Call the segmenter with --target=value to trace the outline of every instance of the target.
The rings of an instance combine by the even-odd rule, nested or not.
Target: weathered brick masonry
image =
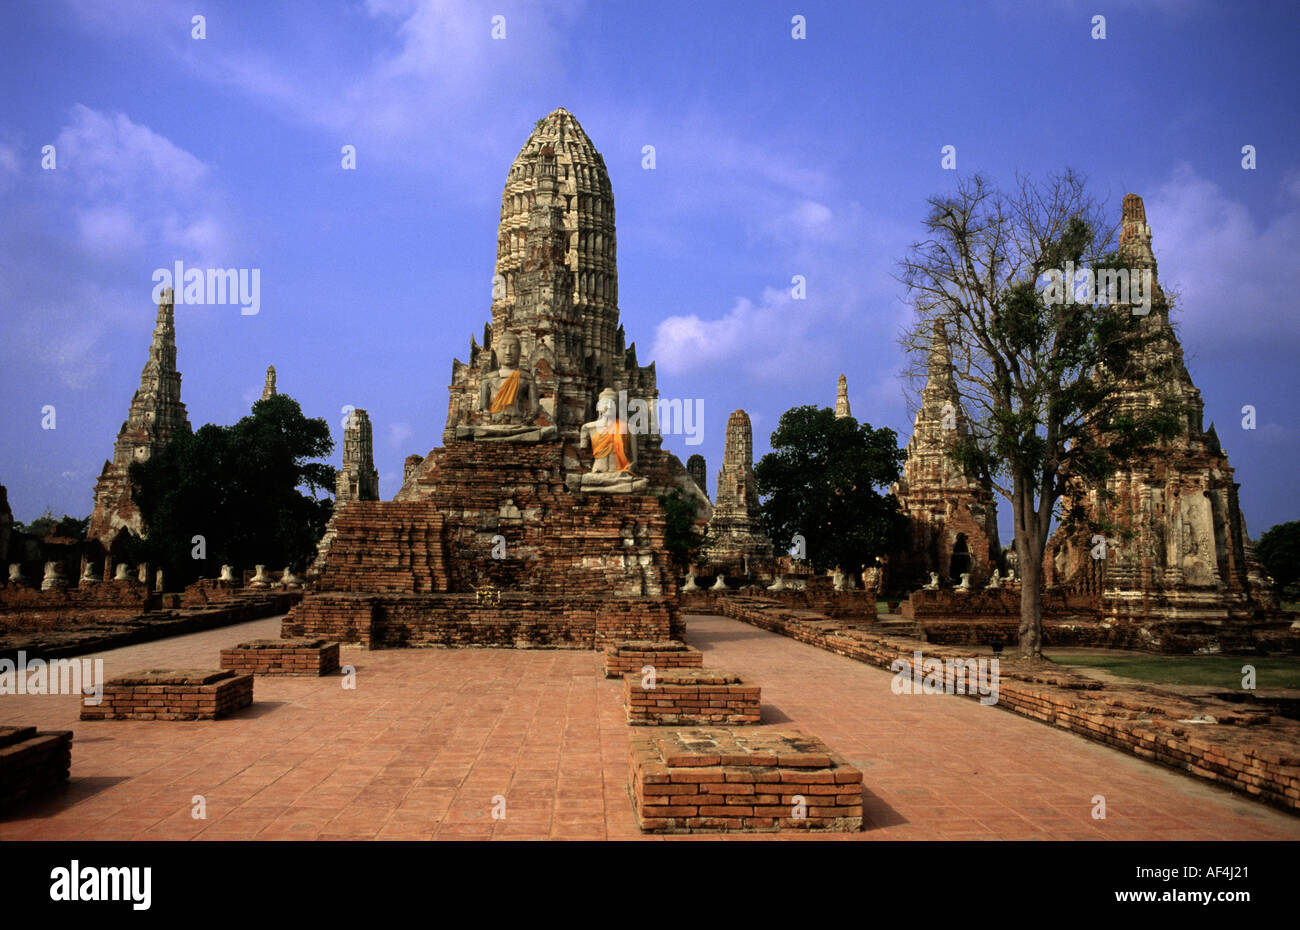
[[[183,720],[218,719],[253,703],[253,676],[226,670],[179,669],[175,670],[150,670],[117,677],[106,683],[101,704],[93,706],[83,704],[81,714],[82,720],[128,719],[149,720]]]
[[[807,590],[798,590],[739,592],[740,596],[758,596],[767,601],[795,610],[812,610],[828,618],[851,620],[869,624],[878,618],[875,593],[860,590],[835,592],[829,578],[817,577],[810,581]],[[720,603],[726,599],[736,597],[738,592],[713,592],[708,589],[681,595],[683,611],[694,613],[722,613]]]
[[[317,639],[295,640],[250,640],[221,651],[221,668],[241,673],[271,675],[319,677],[339,670],[339,643]]]
[[[729,726],[759,723],[761,714],[759,685],[734,674],[707,669],[657,670],[653,688],[643,687],[643,676],[638,672],[626,674],[624,688],[627,722],[631,725],[654,725],[687,726],[720,725]]]
[[[242,594],[220,606],[199,610],[167,609],[105,617],[95,610],[83,611],[67,622],[24,621],[20,613],[0,614],[0,658],[14,658],[19,650],[25,650],[30,657],[53,658],[71,656],[226,626],[282,613],[302,597],[301,592],[267,592],[253,595]]]
[[[655,497],[643,495],[574,495],[563,483],[565,449],[559,443],[523,444],[452,441],[426,458],[417,480],[421,500],[347,502],[335,518],[334,537],[314,590],[286,618],[282,634],[357,642],[369,648],[409,646],[471,646],[593,648],[624,639],[666,639],[680,630],[674,588],[662,542],[664,515]],[[498,592],[492,600],[481,600],[476,592],[490,587]],[[493,557],[496,540],[504,540],[504,558]]]
[[[37,732],[35,727],[0,726],[0,810],[5,810],[27,797],[67,781],[70,770],[72,731]]]
[[[815,738],[795,731],[748,730],[736,732],[725,727],[641,732],[630,738],[630,792],[637,819],[642,831],[665,833],[719,832],[769,832],[794,829],[851,832],[862,828],[862,774]]]
[[[1148,686],[1104,686],[1097,680],[1060,668],[1015,669],[1010,662],[1002,662],[998,706],[1260,799],[1293,812],[1300,812],[1300,723],[1212,698],[1185,697]],[[972,657],[970,650],[928,644],[854,628],[836,621],[792,616],[789,611],[748,597],[722,601],[725,615],[847,657],[886,668],[922,648],[926,657],[944,660]]]
[[[666,640],[662,641],[626,641],[607,644],[605,648],[605,678],[620,678],[629,673],[639,674],[648,665],[658,671],[666,669],[702,668],[703,653],[685,643]]]

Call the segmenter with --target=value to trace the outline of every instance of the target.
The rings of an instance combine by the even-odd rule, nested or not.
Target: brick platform
[[[111,679],[104,687],[103,701],[97,706],[82,705],[81,720],[126,719],[153,720],[183,720],[218,719],[253,703],[253,676],[225,670],[181,669],[162,669],[139,672]]]
[[[707,669],[672,669],[661,671],[657,669],[654,689],[642,688],[643,679],[639,671],[628,674],[625,678],[624,692],[627,720],[630,725],[659,725],[680,726],[757,724],[760,720],[760,687],[738,675]]]
[[[221,650],[221,668],[241,673],[317,677],[339,671],[339,643],[316,639],[263,639],[244,642],[232,648]]]
[[[722,728],[701,728],[632,736],[629,756],[631,797],[639,826],[645,832],[675,833],[744,831],[767,832],[790,829],[853,832],[862,829],[862,774],[815,738],[795,731],[734,731]],[[805,811],[795,809],[802,797]]]
[[[670,640],[658,641],[642,641],[621,642],[608,644],[605,649],[605,678],[620,678],[629,673],[640,674],[642,667],[653,666],[657,672],[664,669],[701,668],[703,661],[702,653],[685,643]]]
[[[67,781],[70,772],[72,731],[37,732],[35,727],[0,726],[0,810],[8,809],[26,797]]]

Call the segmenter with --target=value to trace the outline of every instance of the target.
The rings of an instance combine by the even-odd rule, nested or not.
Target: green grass
[[[1063,666],[1082,666],[1102,669],[1116,675],[1152,683],[1211,686],[1234,690],[1241,690],[1244,664],[1254,666],[1256,673],[1256,687],[1300,688],[1300,657],[1274,656],[1263,657],[1247,656],[1169,656],[1120,654],[1112,652],[1078,653],[1057,653],[1049,650],[1044,653],[1046,657]]]

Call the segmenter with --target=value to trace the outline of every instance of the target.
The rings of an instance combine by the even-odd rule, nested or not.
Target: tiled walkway
[[[0,839],[639,838],[626,791],[628,727],[623,722],[621,683],[603,679],[597,653],[560,651],[344,649],[342,661],[356,667],[356,690],[344,690],[341,678],[256,680],[256,705],[227,720],[212,722],[78,721],[78,696],[0,696],[0,723],[75,730],[71,785],[0,820]],[[687,639],[705,652],[706,665],[752,675],[763,688],[764,722],[814,733],[865,773],[867,829],[856,838],[1299,839],[1300,820],[1038,723],[958,697],[892,694],[891,674],[722,617],[691,617]],[[219,649],[241,640],[278,635],[278,618],[102,653],[108,677],[141,668],[216,666]],[[1105,796],[1107,819],[1093,820],[1094,795]],[[206,820],[190,816],[199,794],[206,805]],[[505,819],[492,815],[503,798]]]

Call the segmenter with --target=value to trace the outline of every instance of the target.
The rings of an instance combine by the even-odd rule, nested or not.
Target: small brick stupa
[[[595,648],[619,639],[663,639],[678,631],[677,585],[664,544],[665,517],[656,496],[674,486],[690,499],[704,497],[681,463],[661,448],[654,365],[641,366],[619,323],[613,196],[604,161],[572,114],[559,108],[539,122],[509,171],[503,195],[492,306],[482,345],[471,339],[469,362],[453,361],[443,447],[407,458],[403,486],[393,501],[345,500],[337,508],[313,590],[284,622],[285,635],[336,638],[376,647],[438,645]]]

